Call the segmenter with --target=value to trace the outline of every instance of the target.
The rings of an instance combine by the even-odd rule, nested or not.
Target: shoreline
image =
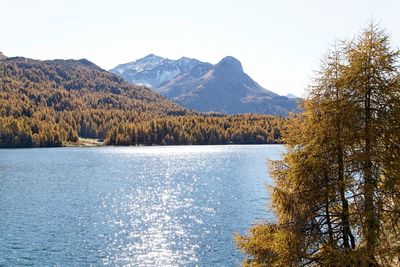
[[[54,148],[89,148],[112,147],[126,147],[124,148],[131,147],[171,147],[176,146],[174,147],[185,146],[248,146],[269,145],[284,145],[284,143],[270,143],[256,144],[252,143],[242,144],[237,144],[233,143],[227,144],[201,144],[203,145],[197,144],[183,144],[161,145],[156,144],[148,145],[105,145],[104,142],[96,141],[98,142],[90,142],[84,141],[86,142],[64,144],[60,146],[37,147],[4,147],[0,148],[0,150],[5,149],[31,149]],[[95,140],[97,139],[92,139]]]

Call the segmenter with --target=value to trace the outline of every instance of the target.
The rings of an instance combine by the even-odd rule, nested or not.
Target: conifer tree
[[[391,50],[388,36],[372,22],[355,41],[342,43],[327,54],[321,69],[310,90],[309,99],[305,101],[303,113],[291,119],[287,128],[284,138],[287,150],[283,159],[272,163],[271,173],[276,185],[271,189],[272,199],[272,207],[276,214],[276,222],[258,225],[251,228],[249,236],[236,236],[238,247],[248,255],[243,265],[263,266],[394,266],[399,264],[400,246],[399,224],[400,174],[400,118],[399,110],[400,96],[398,51]]]

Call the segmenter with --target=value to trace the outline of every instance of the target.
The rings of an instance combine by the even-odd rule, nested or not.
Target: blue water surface
[[[265,186],[271,183],[267,170],[267,160],[279,158],[284,149],[281,145],[259,145],[255,146],[194,146],[138,147],[62,148],[0,150],[0,266],[223,266],[238,266],[243,256],[236,249],[233,238],[234,232],[243,233],[254,223],[273,218],[273,214],[267,210],[268,193]]]

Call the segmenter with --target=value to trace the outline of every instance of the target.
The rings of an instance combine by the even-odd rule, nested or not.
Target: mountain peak
[[[127,63],[128,68],[130,67],[128,66],[135,64],[139,64],[138,67],[140,69],[149,68],[147,67],[152,67],[158,64],[164,60],[165,60],[165,58],[158,56],[154,54],[150,54],[146,56],[133,62]]]
[[[220,62],[221,63],[238,64],[242,65],[241,64],[241,62],[239,60],[232,56],[228,56],[224,57]]]
[[[182,57],[180,58],[176,61],[183,62],[187,62],[198,61],[195,59],[186,57]]]
[[[289,93],[285,96],[288,98],[293,99],[299,98],[297,96],[291,93]]]
[[[152,53],[146,56],[141,59],[138,60],[151,60],[158,61],[156,60],[161,60],[165,59],[163,58]]]
[[[243,68],[241,62],[235,58],[231,56],[226,56],[228,57],[223,58],[220,62],[215,65],[215,75],[220,76],[225,76],[227,75],[232,76],[236,76],[240,74],[243,74]]]
[[[231,56],[226,56],[228,57],[224,57],[216,66],[218,67],[219,66],[232,68],[236,69],[243,70],[241,62],[237,59]]]
[[[157,56],[158,55],[150,54],[142,58],[135,61],[119,65],[110,71],[124,78],[130,82],[140,84],[144,84],[151,87],[158,87],[159,85],[170,81],[182,73],[187,73],[196,65],[202,63],[196,59],[185,57],[181,57],[180,59],[174,60]]]
[[[243,71],[242,63],[237,59],[231,56],[227,56],[215,65],[200,61],[194,58],[182,57],[176,60],[168,59],[163,59],[158,62],[151,62],[151,59],[159,58],[152,53],[144,58],[130,63],[118,66],[111,71],[122,77],[132,83],[143,84],[149,85],[158,92],[182,105],[201,112],[219,112],[231,114],[246,113],[285,115],[292,111],[296,111],[296,100],[280,96],[262,87]]]
[[[76,61],[78,62],[82,65],[93,68],[100,69],[101,69],[101,68],[92,62],[85,58],[83,58]]]

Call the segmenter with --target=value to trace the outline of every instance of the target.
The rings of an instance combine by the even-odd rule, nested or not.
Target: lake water
[[[61,148],[36,149],[0,150],[0,266],[97,266],[101,265],[118,266],[235,266],[240,264],[243,256],[237,250],[232,237],[235,232],[244,233],[253,223],[273,218],[273,214],[267,211],[268,196],[266,187],[271,181],[267,174],[267,160],[279,158],[284,147],[276,145],[258,145],[254,146],[199,146],[143,147]]]

